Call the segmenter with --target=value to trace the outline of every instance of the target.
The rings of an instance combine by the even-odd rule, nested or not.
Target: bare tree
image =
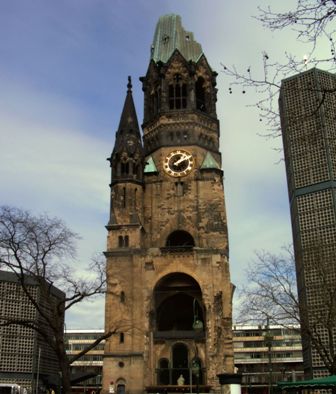
[[[299,306],[298,302],[296,280],[294,256],[290,248],[286,248],[285,253],[281,255],[277,255],[264,251],[256,252],[256,260],[250,265],[246,271],[246,280],[248,284],[241,289],[239,293],[239,313],[238,320],[243,323],[246,322],[263,323],[268,319],[271,324],[291,325],[299,323]]]
[[[261,54],[261,70],[253,69],[248,65],[238,67],[234,65],[223,64],[223,73],[230,78],[229,94],[237,91],[246,93],[252,89],[257,95],[257,100],[248,105],[257,109],[259,116],[259,120],[265,122],[265,135],[269,137],[278,137],[281,133],[278,106],[278,99],[281,80],[290,76],[306,70],[308,65],[314,67],[322,67],[330,71],[335,70],[336,63],[335,44],[334,38],[335,30],[332,22],[336,16],[336,4],[334,0],[297,0],[296,7],[284,12],[275,12],[271,7],[258,9],[259,14],[255,17],[267,28],[276,31],[289,28],[296,32],[298,40],[309,45],[307,55],[302,59],[296,57],[290,53],[285,53],[285,61],[281,62],[271,59],[266,50]],[[322,58],[318,54],[318,45],[327,42],[330,49],[330,55]],[[316,104],[316,110],[323,103],[324,97]],[[321,93],[334,94],[335,90]]]
[[[70,376],[70,365],[85,354],[114,333],[116,329],[105,333],[89,346],[71,358],[66,354],[66,344],[64,340],[64,313],[74,306],[83,301],[106,292],[105,265],[102,259],[97,259],[90,264],[86,278],[78,277],[71,262],[76,250],[75,244],[78,236],[67,228],[65,224],[58,218],[51,218],[46,215],[35,216],[26,211],[4,205],[0,210],[0,269],[4,269],[15,274],[24,294],[35,309],[37,318],[27,319],[20,319],[15,317],[1,316],[0,325],[5,326],[17,325],[29,328],[38,333],[39,337],[49,345],[56,355],[62,375],[62,385],[63,393],[70,393],[71,389]],[[28,284],[31,279],[37,284],[43,300],[43,304],[39,303]],[[55,297],[55,287],[63,291],[63,296]]]
[[[268,319],[270,323],[292,328],[296,325],[301,332],[302,336],[307,338],[311,343],[313,350],[318,354],[327,370],[332,374],[336,374],[336,358],[334,342],[334,334],[336,330],[336,289],[334,283],[330,279],[330,270],[318,255],[320,248],[316,248],[317,252],[316,258],[308,274],[318,278],[315,289],[319,294],[322,303],[308,310],[303,301],[299,303],[299,299],[296,282],[295,259],[291,248],[285,248],[283,254],[277,255],[264,251],[256,253],[256,259],[247,270],[247,285],[240,291],[238,300],[239,310],[238,321],[242,323],[251,322],[264,325]],[[306,281],[310,278],[306,275]]]

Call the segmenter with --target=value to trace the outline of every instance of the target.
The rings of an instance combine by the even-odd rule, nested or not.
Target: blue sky
[[[302,45],[295,42],[294,35],[273,33],[264,30],[252,16],[263,1],[250,0],[243,3],[232,0],[6,0],[0,3],[0,176],[1,191],[0,203],[14,205],[36,213],[43,212],[63,218],[69,227],[81,235],[78,245],[77,266],[82,269],[94,253],[104,250],[106,241],[105,225],[108,219],[110,170],[106,159],[111,153],[125,95],[128,74],[133,77],[133,89],[140,125],[142,120],[142,92],[139,77],[145,74],[148,66],[150,45],[159,16],[168,13],[181,14],[184,28],[194,32],[196,40],[200,42],[211,66],[219,73],[217,86],[219,90],[217,109],[221,124],[221,142],[230,243],[231,280],[239,287],[244,281],[244,267],[254,259],[254,250],[263,249],[277,252],[283,244],[291,243],[291,235],[285,169],[280,154],[272,149],[281,146],[281,140],[267,140],[257,135],[265,131],[255,111],[245,106],[254,100],[253,92],[243,95],[237,89],[232,96],[228,94],[228,81],[221,72],[221,63],[260,67],[261,51],[266,48],[276,59],[282,59],[286,50],[305,55]],[[68,328],[97,328],[103,326],[103,300],[76,309],[67,316]],[[290,0],[281,3],[294,4]]]

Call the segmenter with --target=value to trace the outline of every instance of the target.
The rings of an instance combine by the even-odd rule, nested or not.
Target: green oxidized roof
[[[161,61],[166,63],[177,48],[187,61],[191,60],[195,62],[199,59],[203,52],[200,44],[194,40],[193,33],[185,31],[182,25],[180,15],[171,14],[167,15],[161,16],[157,24],[151,49],[151,58],[156,62]]]
[[[150,173],[157,172],[157,169],[153,159],[152,156],[150,156],[145,163],[145,167],[144,172],[146,173]]]
[[[201,169],[220,169],[220,165],[218,163],[211,154],[210,152],[207,152],[203,162],[201,166]]]

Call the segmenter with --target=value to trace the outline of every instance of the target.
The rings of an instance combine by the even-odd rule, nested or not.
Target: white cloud
[[[288,38],[294,34],[275,34],[264,30],[258,22],[250,17],[265,0],[245,2],[243,8],[240,2],[216,0],[207,3],[203,0],[139,1],[127,3],[123,1],[101,1],[98,7],[87,0],[83,0],[80,8],[70,4],[41,2],[35,13],[29,13],[29,5],[17,7],[14,20],[9,12],[0,15],[0,31],[6,39],[0,45],[3,55],[0,76],[0,166],[1,202],[20,206],[38,213],[44,211],[63,218],[71,228],[83,236],[79,244],[78,266],[82,268],[94,252],[104,250],[106,237],[105,225],[109,215],[109,193],[110,171],[105,158],[110,155],[113,146],[113,132],[117,127],[124,98],[127,75],[133,74],[134,97],[139,104],[138,112],[140,124],[143,104],[140,84],[136,81],[137,76],[145,74],[156,21],[161,13],[174,12],[181,14],[184,27],[193,32],[203,48],[211,66],[220,73],[221,63],[238,64],[243,68],[250,64],[261,74],[260,54],[263,49],[270,50],[272,57],[280,59],[286,50],[303,55],[307,50]],[[243,95],[237,88],[232,95],[227,95],[228,81],[219,73],[217,110],[221,123],[221,141],[225,178],[225,188],[229,230],[231,270],[233,280],[238,287],[243,280],[242,270],[253,257],[254,249],[277,250],[291,238],[284,164],[275,164],[281,156],[271,148],[281,146],[281,140],[267,141],[257,135],[265,131],[255,112],[244,105],[255,101],[254,91]],[[91,328],[98,322],[102,326],[104,309],[102,302],[80,306],[67,317],[69,328]]]

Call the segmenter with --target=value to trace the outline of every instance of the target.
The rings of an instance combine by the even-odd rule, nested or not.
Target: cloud
[[[271,148],[281,146],[281,140],[267,141],[257,135],[265,131],[255,112],[244,105],[255,101],[255,92],[249,92],[244,97],[237,88],[231,96],[227,94],[228,82],[221,73],[221,62],[235,63],[243,67],[250,64],[262,73],[259,53],[264,49],[272,48],[272,56],[279,58],[291,47],[303,54],[307,51],[299,49],[294,40],[282,40],[283,35],[267,34],[257,21],[251,18],[261,1],[246,2],[242,8],[240,3],[211,0],[211,8],[205,0],[137,1],[81,0],[80,6],[66,0],[54,2],[42,0],[13,1],[1,3],[0,22],[0,54],[2,59],[0,67],[0,162],[1,202],[62,217],[73,230],[81,234],[77,263],[81,270],[94,252],[104,250],[106,239],[105,225],[108,219],[110,170],[105,158],[110,155],[126,91],[127,75],[133,75],[133,88],[140,124],[142,119],[143,95],[137,77],[146,74],[149,58],[149,50],[158,16],[168,12],[180,13],[185,28],[195,33],[196,40],[200,42],[211,66],[219,73],[217,86],[219,90],[217,108],[221,124],[221,140],[230,244],[231,275],[236,286],[243,282],[243,269],[252,258],[255,249],[277,250],[291,238],[284,164],[275,165],[282,156]],[[68,328],[91,328],[94,321],[102,327],[104,308],[102,300],[97,303],[80,306],[67,316]]]

